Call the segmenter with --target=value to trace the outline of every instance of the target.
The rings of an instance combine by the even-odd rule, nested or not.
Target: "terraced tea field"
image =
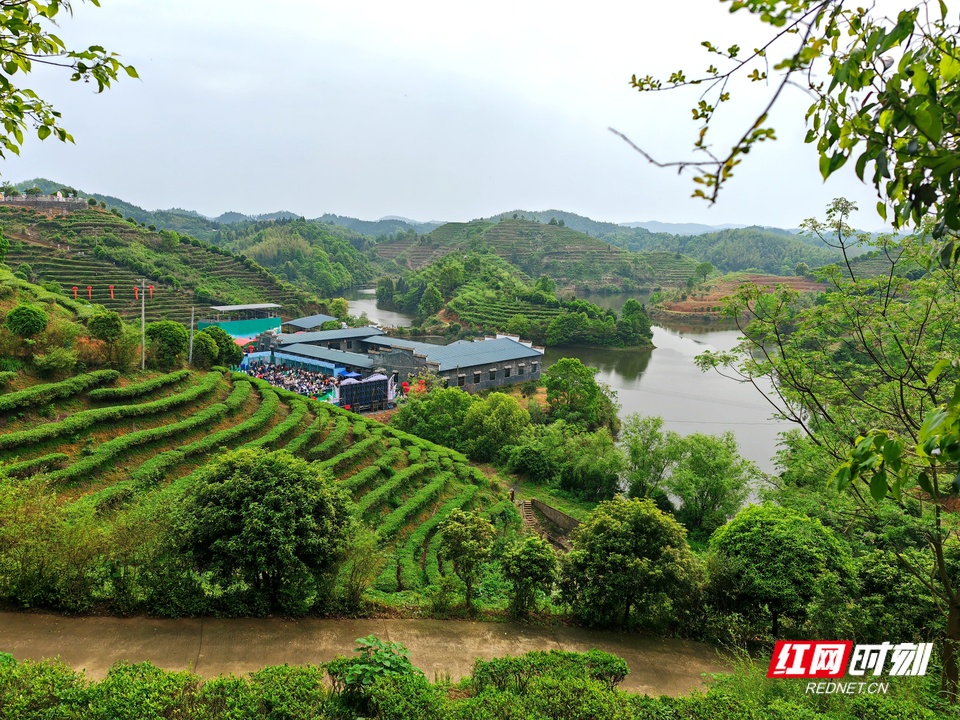
[[[512,316],[522,315],[530,322],[541,322],[546,326],[556,317],[566,312],[561,308],[553,308],[524,301],[492,301],[472,295],[466,295],[449,302],[449,308],[457,313],[458,319],[462,322],[473,324],[489,332],[505,330]]]
[[[101,210],[83,209],[61,217],[48,218],[26,207],[0,207],[0,230],[12,243],[5,262],[15,270],[22,264],[30,265],[35,282],[55,281],[72,297],[72,287],[78,287],[78,299],[88,300],[87,287],[92,287],[92,300],[131,319],[140,315],[140,304],[132,289],[144,277],[154,286],[153,296],[146,301],[147,320],[171,319],[188,323],[191,307],[204,307],[214,304],[233,304],[275,302],[283,305],[285,314],[292,317],[314,309],[315,305],[309,294],[281,280],[270,273],[228,253],[215,252],[205,245],[194,245],[186,239],[170,240]],[[110,285],[114,285],[114,298],[110,297]]]
[[[151,507],[176,506],[195,482],[199,470],[223,448],[285,449],[329,473],[352,495],[361,517],[374,532],[387,560],[376,586],[381,592],[422,591],[446,571],[437,560],[437,525],[455,508],[468,508],[516,520],[514,508],[491,491],[490,481],[459,453],[328,404],[318,402],[272,387],[257,379],[216,368],[208,372],[182,370],[130,383],[109,370],[92,372],[61,382],[30,386],[0,395],[0,485],[28,482],[72,515],[94,517],[98,527],[110,537],[151,516]]]
[[[558,282],[561,288],[598,287],[620,287],[626,278],[637,286],[649,286],[661,281],[641,254],[627,252],[600,240],[568,228],[522,220],[507,219],[496,223],[483,221],[464,223],[448,223],[419,238],[402,237],[378,244],[374,252],[382,258],[392,260],[412,270],[420,269],[451,253],[473,250],[489,250],[518,268],[532,279],[546,274]]]

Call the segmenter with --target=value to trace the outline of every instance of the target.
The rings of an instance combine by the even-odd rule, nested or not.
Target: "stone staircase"
[[[526,527],[538,533],[542,533],[540,526],[535,517],[531,501],[527,500],[523,500],[520,504],[520,511],[525,527]]]
[[[527,529],[540,535],[553,545],[556,549],[568,553],[571,549],[570,543],[564,538],[556,537],[547,532],[538,520],[534,512],[533,506],[531,500],[522,500],[518,505],[524,525]]]

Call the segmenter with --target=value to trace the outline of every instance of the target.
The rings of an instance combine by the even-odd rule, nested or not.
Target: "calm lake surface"
[[[684,435],[694,433],[719,434],[728,430],[734,433],[743,456],[752,460],[765,472],[774,473],[773,456],[777,449],[778,433],[791,428],[792,424],[771,419],[773,408],[752,385],[739,383],[711,371],[703,374],[694,363],[694,358],[706,350],[730,350],[738,343],[739,332],[734,330],[674,326],[664,323],[653,328],[653,350],[621,350],[582,348],[547,349],[544,359],[544,370],[562,357],[577,357],[586,365],[598,368],[597,379],[616,390],[622,417],[635,413],[663,417],[666,428]],[[350,313],[356,316],[365,311],[372,321],[388,325],[411,325],[412,317],[407,314],[377,309],[373,289],[355,291],[345,296],[350,302]],[[617,310],[632,296],[645,303],[645,295],[614,294],[586,296],[590,302]]]

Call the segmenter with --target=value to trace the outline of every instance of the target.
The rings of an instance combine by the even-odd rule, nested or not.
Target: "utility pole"
[[[145,289],[145,279],[141,279],[141,329],[142,333],[141,352],[141,370],[145,370]]]
[[[189,349],[188,364],[192,364],[193,345],[194,331],[194,315],[195,309],[193,306],[191,309],[191,320],[189,340]]]

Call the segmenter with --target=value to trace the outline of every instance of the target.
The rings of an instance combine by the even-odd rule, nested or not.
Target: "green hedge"
[[[324,440],[321,444],[313,448],[308,452],[308,456],[312,459],[326,459],[334,450],[346,444],[346,439],[351,428],[350,419],[342,416],[337,418],[333,429]]]
[[[277,441],[284,435],[299,425],[307,413],[307,404],[302,398],[295,398],[290,400],[291,410],[288,416],[267,433],[256,439],[246,444],[250,447],[262,447]]]
[[[11,477],[23,477],[38,471],[46,467],[53,467],[62,464],[64,461],[69,460],[69,456],[63,453],[51,453],[37,458],[4,465],[0,470],[0,474]]]
[[[167,451],[148,460],[133,473],[132,479],[141,483],[159,481],[164,475],[165,468],[177,464],[187,458],[196,454],[212,452],[222,445],[259,429],[266,425],[276,412],[280,402],[277,394],[268,388],[260,390],[262,398],[261,405],[252,416],[240,423],[210,434],[178,450]]]
[[[66,398],[78,394],[90,387],[116,380],[121,374],[114,370],[99,370],[70,378],[60,382],[37,385],[17,392],[9,393],[0,396],[0,411],[5,411],[46,404],[54,400]]]
[[[362,487],[389,468],[396,462],[403,457],[403,450],[399,448],[393,448],[387,452],[373,463],[362,470],[340,481],[341,486],[353,492]]]
[[[231,415],[235,414],[247,401],[251,395],[253,387],[251,383],[245,379],[235,379],[233,383],[233,389],[225,402],[228,408],[228,413]]]
[[[2,371],[0,374],[0,385],[5,385],[7,384],[17,377],[18,373],[15,371]]]
[[[381,544],[393,537],[396,533],[440,494],[446,485],[453,477],[452,473],[446,472],[439,475],[431,482],[405,501],[401,506],[393,511],[385,518],[377,529],[378,538]]]
[[[411,466],[395,474],[390,480],[363,496],[357,503],[358,509],[361,514],[378,504],[387,498],[391,492],[403,485],[427,473],[438,470],[438,466],[433,463],[425,463]]]
[[[99,401],[115,401],[135,398],[149,393],[166,385],[177,383],[190,375],[191,370],[179,370],[150,380],[118,388],[103,388],[91,390],[88,394],[89,399]]]
[[[61,436],[86,430],[100,423],[164,412],[193,401],[213,391],[223,376],[218,372],[210,372],[184,392],[150,402],[132,405],[121,405],[78,412],[60,422],[44,424],[32,429],[0,435],[0,450],[41,442]]]
[[[194,430],[205,425],[215,422],[227,414],[227,406],[221,402],[198,411],[182,421],[130,433],[120,436],[101,444],[93,454],[76,461],[66,468],[48,473],[47,477],[54,482],[60,482],[72,480],[88,475],[108,462],[116,456],[132,447],[171,437]]]
[[[358,420],[352,424],[352,435],[355,440],[364,438],[369,436],[368,424],[362,420]]]
[[[308,443],[319,435],[322,426],[326,424],[329,418],[326,414],[318,415],[308,428],[290,440],[285,447],[290,453],[295,454],[299,453]]]
[[[366,459],[370,454],[378,449],[382,451],[383,447],[383,438],[377,435],[360,441],[351,446],[342,452],[327,460],[317,463],[318,467],[324,470],[330,470],[334,475],[338,475],[347,468]]]
[[[424,572],[420,565],[419,557],[423,550],[423,545],[434,531],[450,514],[455,509],[461,509],[476,495],[477,487],[471,485],[465,487],[460,493],[442,506],[428,519],[417,527],[403,545],[394,553],[401,565],[401,580],[406,590],[422,587]],[[396,573],[393,565],[388,565],[377,582],[377,587],[388,592],[396,591]],[[393,587],[387,587],[392,579]]]

